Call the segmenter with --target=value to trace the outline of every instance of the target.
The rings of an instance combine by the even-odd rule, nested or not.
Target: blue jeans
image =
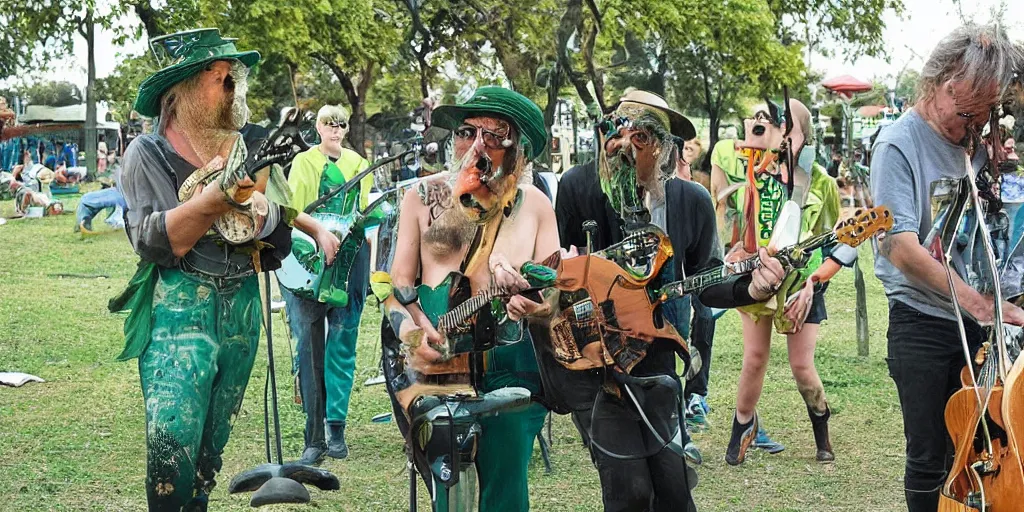
[[[83,225],[90,230],[92,219],[102,211],[109,208],[114,210],[106,217],[106,222],[114,228],[123,227],[123,211],[128,207],[122,193],[116,188],[112,187],[87,193],[81,197],[76,213],[77,225]]]
[[[368,289],[369,267],[369,245],[363,244],[351,270],[348,285],[349,302],[347,308],[332,307],[314,300],[299,297],[282,287],[281,291],[286,304],[289,326],[298,346],[300,391],[306,416],[305,443],[307,447],[325,445],[325,421],[330,424],[341,424],[346,421],[355,368],[356,346],[361,315]]]
[[[684,336],[689,339],[691,348],[697,351],[701,357],[702,365],[696,376],[685,383],[685,394],[688,399],[691,395],[696,394],[706,397],[708,393],[708,386],[713,340],[715,332],[716,320],[711,309],[703,304],[695,297],[688,295],[683,300],[687,301],[687,306],[692,306],[692,324],[690,307],[684,307],[684,318],[681,333],[685,330]]]

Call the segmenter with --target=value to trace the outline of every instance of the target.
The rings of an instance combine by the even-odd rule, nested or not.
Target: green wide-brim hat
[[[260,61],[260,54],[256,51],[238,51],[233,42],[237,39],[221,37],[217,28],[203,28],[189,31],[180,32],[152,39],[150,46],[159,63],[165,67],[145,79],[140,85],[134,108],[139,114],[149,117],[159,116],[161,97],[174,85],[201,72],[207,64],[220,60],[238,60],[251,69]]]
[[[521,137],[528,145],[527,157],[532,160],[540,156],[547,145],[548,137],[545,129],[543,114],[539,107],[526,97],[512,90],[497,86],[487,86],[478,88],[467,102],[455,105],[442,105],[431,112],[433,125],[450,130],[454,130],[461,126],[466,118],[497,115],[507,118],[514,123]]]

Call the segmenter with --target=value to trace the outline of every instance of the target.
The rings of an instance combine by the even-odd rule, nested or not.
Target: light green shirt
[[[328,162],[327,156],[321,152],[318,145],[297,155],[293,161],[288,180],[292,195],[292,207],[300,212],[305,210],[306,206],[318,199],[320,184],[325,166]],[[340,156],[336,164],[343,174],[347,181],[369,166],[369,162],[350,149],[342,148]],[[373,173],[362,178],[360,185],[360,209],[366,208],[369,203],[369,192],[373,185]]]

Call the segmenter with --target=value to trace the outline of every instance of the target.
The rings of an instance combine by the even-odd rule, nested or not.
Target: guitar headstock
[[[303,112],[295,108],[284,108],[282,112],[281,119],[278,125],[274,130],[247,159],[246,170],[252,173],[274,164],[286,165],[299,153],[307,150],[311,147],[304,139],[302,135],[303,125],[314,121],[310,112]]]
[[[866,210],[858,209],[853,216],[840,222],[834,230],[837,240],[842,243],[852,247],[856,247],[869,238],[881,232],[890,230],[893,225],[893,217],[891,212],[886,206],[879,206]]]

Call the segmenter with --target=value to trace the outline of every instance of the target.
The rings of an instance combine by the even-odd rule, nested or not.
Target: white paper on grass
[[[42,383],[46,380],[36,376],[19,372],[0,372],[0,384],[16,387],[19,387],[29,382],[38,382]]]

